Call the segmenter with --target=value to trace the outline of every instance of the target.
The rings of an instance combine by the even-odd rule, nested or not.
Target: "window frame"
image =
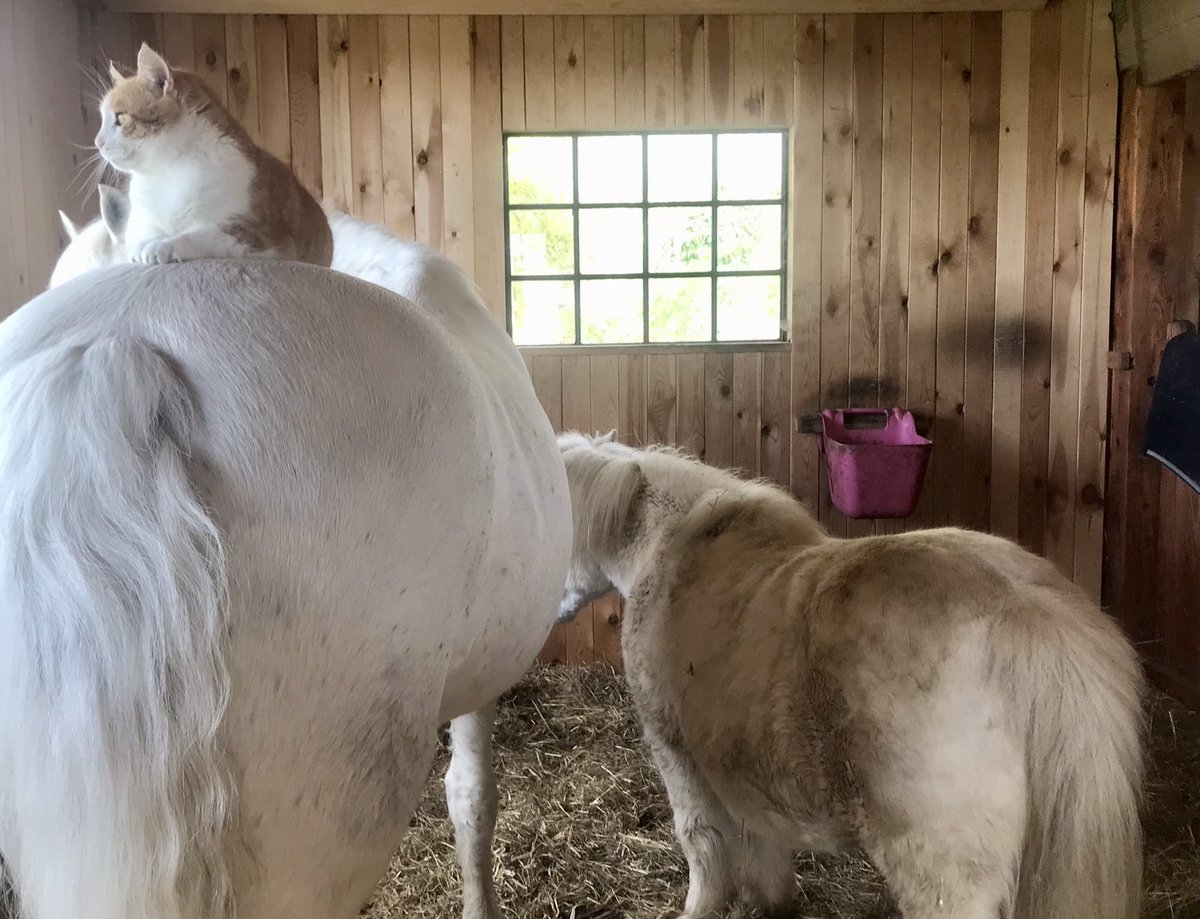
[[[504,241],[505,321],[507,333],[513,337],[513,281],[559,281],[572,283],[574,296],[574,341],[517,345],[522,348],[557,349],[615,349],[779,346],[789,341],[789,266],[790,158],[791,130],[783,127],[746,126],[721,128],[705,128],[570,130],[524,130],[502,131],[502,166]],[[565,137],[572,140],[572,200],[565,203],[512,203],[509,199],[509,140],[522,138]],[[640,137],[642,153],[642,200],[638,202],[579,202],[579,138],[602,137]],[[702,135],[711,137],[711,198],[695,201],[650,201],[648,148],[650,136]],[[780,191],[777,198],[721,200],[718,196],[718,137],[738,134],[778,134],[781,140]],[[581,271],[579,226],[581,210],[640,209],[642,213],[642,272],[590,274]],[[711,258],[708,270],[655,272],[649,269],[649,220],[651,207],[703,207],[709,209],[711,225]],[[522,210],[539,211],[561,210],[571,213],[573,240],[573,271],[565,274],[512,274],[511,213]],[[718,264],[719,254],[718,207],[778,206],[780,210],[780,248],[778,269],[721,269]],[[718,280],[738,277],[777,277],[779,285],[779,336],[771,339],[718,339]],[[704,340],[650,341],[650,283],[651,279],[706,278],[710,281],[710,339]],[[609,280],[642,280],[642,340],[632,342],[582,342],[582,281]]]

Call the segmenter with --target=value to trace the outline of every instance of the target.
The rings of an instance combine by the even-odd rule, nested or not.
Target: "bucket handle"
[[[899,422],[899,413],[896,409],[874,408],[842,408],[831,411],[832,416],[880,416],[884,417],[884,423],[880,429],[886,429]]]

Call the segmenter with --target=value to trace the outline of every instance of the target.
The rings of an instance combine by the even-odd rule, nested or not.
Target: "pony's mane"
[[[655,444],[641,449],[618,443],[598,443],[584,435],[565,435],[560,440],[571,453],[591,453],[612,460],[634,461],[642,475],[631,482],[622,480],[620,492],[613,492],[614,480],[601,481],[596,470],[582,468],[577,480],[588,500],[577,511],[594,526],[600,523],[599,538],[613,539],[613,519],[618,520],[622,527],[630,505],[643,485],[657,492],[688,513],[697,526],[727,528],[739,520],[752,521],[759,530],[781,538],[808,542],[823,538],[823,531],[813,515],[787,491],[776,484],[757,478],[747,478],[737,472],[708,465],[681,448]]]

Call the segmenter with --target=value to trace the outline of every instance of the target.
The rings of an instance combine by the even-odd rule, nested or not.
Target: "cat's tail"
[[[50,348],[15,366],[0,381],[0,597],[0,844],[26,919],[220,919],[232,915],[232,895],[223,846],[233,795],[219,736],[230,682],[222,653],[226,594],[221,536],[191,481],[188,458],[195,423],[192,398],[168,361],[144,340],[115,335],[88,344]]]

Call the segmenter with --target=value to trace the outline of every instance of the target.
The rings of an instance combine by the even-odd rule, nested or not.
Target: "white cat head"
[[[99,189],[101,216],[82,228],[77,227],[61,210],[59,214],[70,241],[57,262],[48,286],[54,288],[91,270],[127,260],[124,244],[124,235],[129,214],[129,200],[123,192],[111,186],[101,185]]]
[[[101,125],[95,139],[96,148],[110,165],[125,172],[138,172],[184,154],[192,140],[188,125],[194,125],[198,105],[194,95],[194,85],[197,81],[193,75],[173,72],[161,56],[144,43],[138,55],[138,69],[130,75],[110,63],[113,85],[100,104]]]

